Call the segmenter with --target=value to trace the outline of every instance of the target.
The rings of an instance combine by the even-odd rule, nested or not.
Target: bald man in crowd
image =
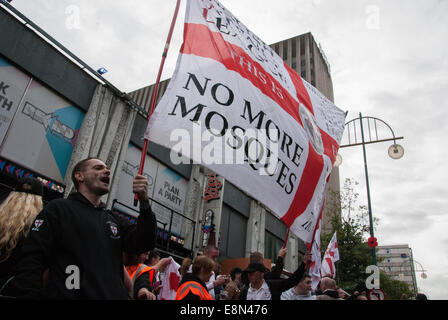
[[[339,296],[337,289],[336,281],[333,279],[328,277],[324,277],[321,281],[320,283],[320,287],[322,291],[322,294],[317,296],[316,299],[319,300],[342,300]]]

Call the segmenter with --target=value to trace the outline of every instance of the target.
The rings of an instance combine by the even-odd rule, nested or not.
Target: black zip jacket
[[[153,249],[156,241],[156,220],[147,200],[140,202],[140,214],[135,225],[120,217],[111,211],[105,209],[104,204],[94,207],[81,193],[75,193],[64,199],[53,200],[39,213],[22,248],[22,255],[17,267],[16,275],[7,291],[8,295],[31,299],[127,299],[127,293],[123,283],[123,270],[122,252],[139,253]],[[49,268],[49,279],[44,288],[42,277],[43,272]]]

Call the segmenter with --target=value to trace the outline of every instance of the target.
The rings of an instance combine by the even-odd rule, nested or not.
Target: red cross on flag
[[[162,281],[162,288],[158,297],[158,300],[174,300],[175,294],[176,296],[176,291],[179,285],[179,282],[181,278],[179,271],[180,265],[170,256],[171,261],[169,265],[165,268],[165,275]]]
[[[339,260],[339,254],[337,240],[337,236],[336,232],[335,232],[330,242],[324,255],[324,257],[322,261],[321,272],[322,277],[329,277],[333,278],[337,275],[336,274],[335,262]]]

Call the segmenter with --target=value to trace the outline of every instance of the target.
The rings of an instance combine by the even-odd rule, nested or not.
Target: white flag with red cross
[[[339,253],[337,241],[337,236],[336,232],[335,232],[330,242],[324,255],[324,257],[322,261],[321,272],[322,277],[328,277],[335,278],[336,274],[335,262],[340,260],[339,259]]]
[[[345,114],[315,88],[304,80],[277,55],[275,51],[254,34],[217,0],[188,0],[184,28],[184,40],[178,57],[176,69],[165,93],[152,114],[144,138],[171,149],[172,163],[185,163],[185,159],[191,159],[217,173],[253,198],[261,202],[289,227],[293,233],[306,242],[311,242],[324,196],[327,179],[332,169],[344,128]]]

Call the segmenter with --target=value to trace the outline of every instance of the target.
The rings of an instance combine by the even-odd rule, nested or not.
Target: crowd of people
[[[272,269],[265,268],[263,253],[255,252],[250,255],[249,264],[244,268],[235,267],[228,275],[222,274],[221,267],[218,262],[219,250],[213,243],[206,246],[201,254],[192,259],[186,257],[178,268],[172,257],[162,257],[155,249],[156,220],[147,196],[148,182],[144,176],[138,174],[134,179],[132,191],[139,196],[140,214],[135,225],[106,209],[101,197],[109,192],[110,171],[104,162],[97,158],[88,158],[76,164],[72,172],[72,178],[76,191],[67,198],[54,200],[43,206],[43,185],[38,179],[24,178],[0,205],[0,297],[18,299],[110,299],[153,300],[160,299],[168,285],[173,292],[172,299],[181,300],[367,300],[366,292],[349,294],[337,286],[336,281],[328,277],[322,278],[316,290],[312,290],[312,278],[305,272],[311,260],[311,254],[307,253],[295,272],[288,276],[283,275],[286,248],[281,248]],[[175,266],[176,277],[165,277],[166,270]]]

